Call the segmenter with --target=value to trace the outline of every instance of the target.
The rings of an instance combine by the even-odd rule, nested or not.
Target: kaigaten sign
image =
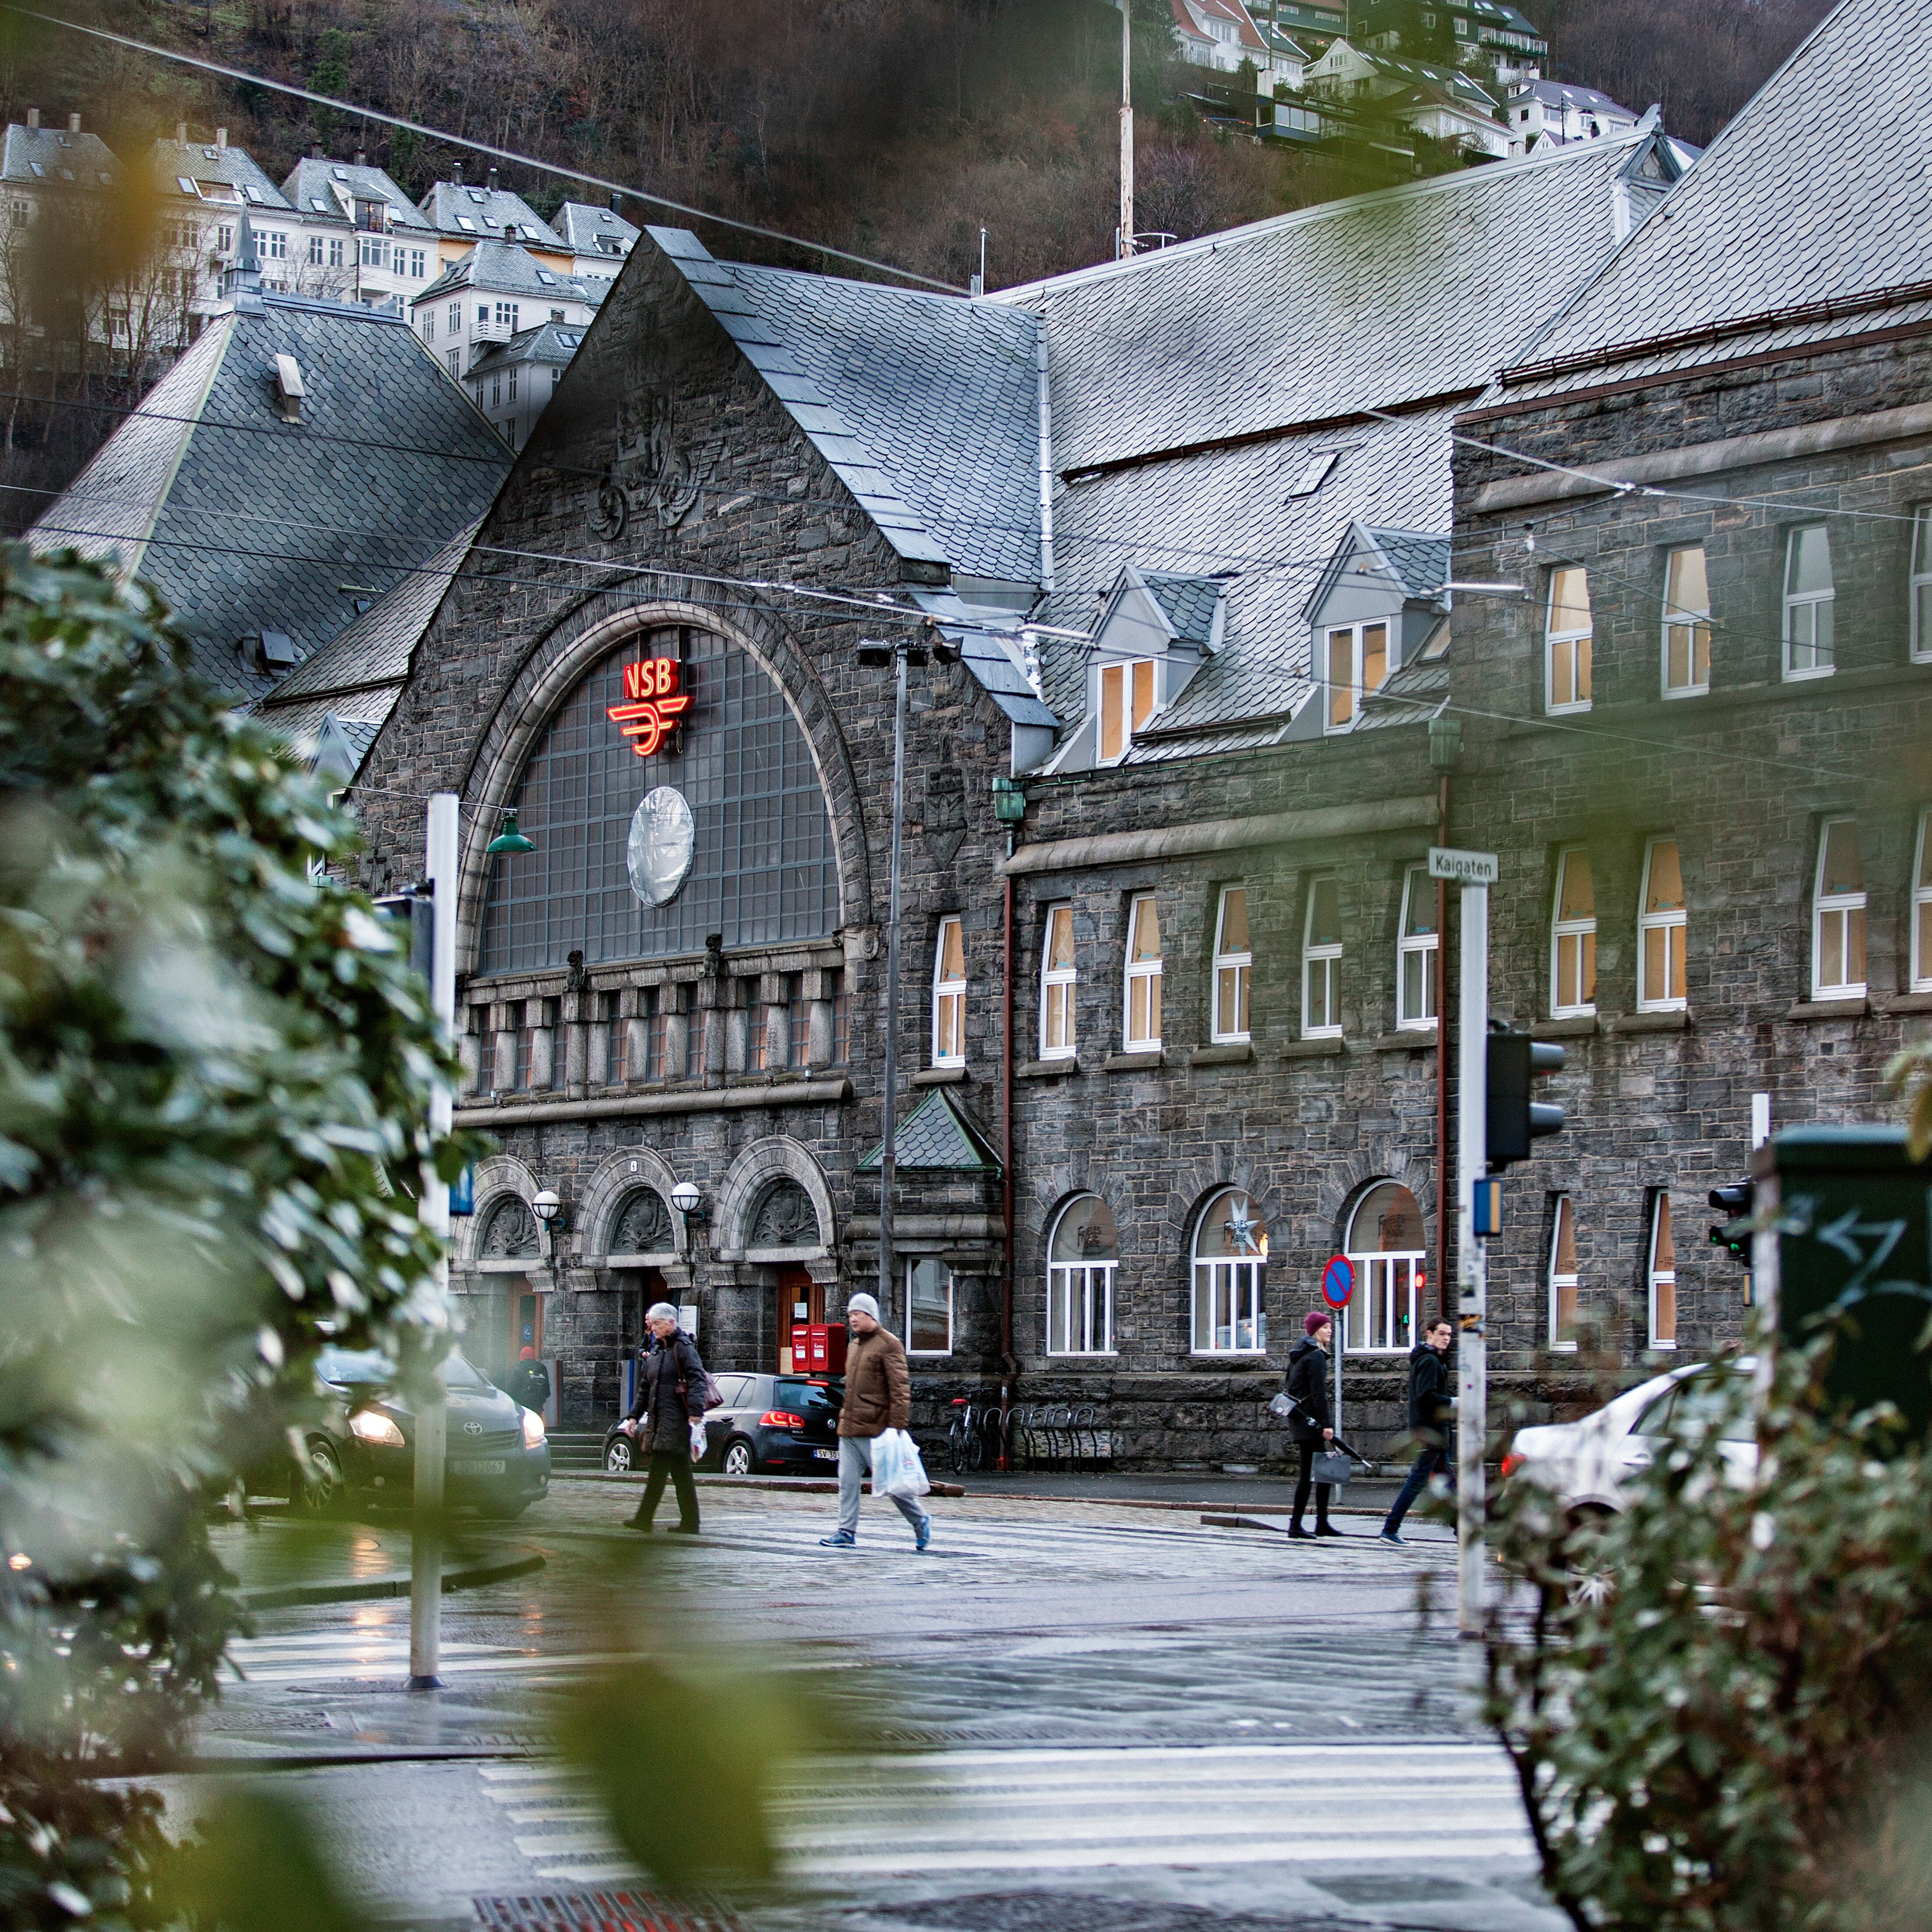
[[[652,756],[678,724],[692,700],[682,688],[682,664],[676,658],[658,657],[628,663],[622,667],[626,703],[607,707],[608,716],[632,742],[632,749],[640,758]]]

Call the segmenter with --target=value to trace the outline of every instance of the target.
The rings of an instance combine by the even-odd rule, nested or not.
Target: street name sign
[[[1451,848],[1430,848],[1428,854],[1429,877],[1465,885],[1492,885],[1498,883],[1499,874],[1498,860],[1497,854]]]

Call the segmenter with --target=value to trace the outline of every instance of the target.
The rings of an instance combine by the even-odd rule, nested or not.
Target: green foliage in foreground
[[[80,1780],[156,1759],[206,1694],[240,1614],[205,1535],[206,1504],[248,1461],[275,1454],[321,1335],[385,1346],[418,1364],[446,1346],[446,1315],[412,1193],[425,1160],[452,1174],[469,1150],[427,1138],[428,1096],[442,1055],[423,988],[365,902],[321,873],[352,849],[352,825],[273,741],[188,675],[184,650],[151,600],[84,565],[0,550],[0,1921],[12,1927],[153,1922],[153,1805],[107,1796]]]
[[[1726,1480],[1716,1431],[1677,1443],[1636,1487],[1628,1514],[1594,1530],[1573,1531],[1557,1498],[1520,1478],[1506,1487],[1493,1528],[1505,1562],[1535,1594],[1533,1616],[1522,1592],[1495,1616],[1490,1633],[1488,1714],[1516,1763],[1550,1892],[1578,1927],[1654,1932],[1922,1932],[1932,1910],[1932,1454],[1922,1444],[1900,1448],[1882,1412],[1835,1420],[1821,1414],[1816,1397],[1826,1342],[1784,1353],[1760,1425],[1762,1460],[1749,1481]]]

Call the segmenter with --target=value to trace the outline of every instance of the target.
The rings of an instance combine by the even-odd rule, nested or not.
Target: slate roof
[[[896,1162],[899,1169],[998,1174],[1001,1168],[998,1156],[991,1143],[942,1088],[935,1088],[897,1126],[894,1140]],[[859,1172],[878,1171],[883,1164],[883,1141],[859,1163]]]
[[[514,227],[518,242],[560,252],[572,252],[561,233],[539,216],[520,196],[509,190],[438,181],[418,204],[422,217],[443,236],[480,242],[504,242],[508,230]]]
[[[1608,380],[1628,380],[1932,317],[1932,301],[1886,292],[1925,286],[1932,274],[1932,200],[1925,194],[1924,106],[1932,92],[1932,43],[1922,0],[1844,0],[1748,103],[1610,265],[1514,362],[1523,366],[1508,378],[1508,395],[1546,395]],[[1709,330],[1714,338],[1640,346]]]
[[[119,161],[99,136],[85,131],[71,134],[65,128],[31,128],[22,124],[10,124],[6,128],[3,148],[0,146],[0,178],[28,185],[69,186],[98,188],[110,185],[119,175]]]
[[[1408,598],[1422,598],[1436,596],[1448,580],[1451,538],[1448,534],[1371,527],[1366,532]]]
[[[388,590],[482,514],[512,460],[488,422],[401,320],[352,306],[263,295],[212,316],[202,335],[26,534],[30,546],[43,553],[74,546],[152,584],[192,639],[196,669],[223,689],[259,698],[274,680],[244,670],[234,646],[238,637],[267,628],[289,633],[304,656],[318,650],[357,616],[349,585]],[[301,424],[285,424],[272,387],[275,358],[284,352],[297,358],[306,391]]]
[[[293,213],[292,203],[245,150],[228,144],[182,142],[170,139],[157,139],[150,154],[150,165],[154,181],[166,192],[180,194],[179,182],[184,178],[200,184],[214,184],[233,189],[253,212]]]
[[[572,254],[604,255],[615,261],[622,257],[608,255],[599,243],[614,238],[634,244],[643,230],[626,220],[609,208],[566,201],[560,207],[550,225],[562,237]]]
[[[1633,111],[1600,91],[1546,79],[1524,83],[1510,92],[1508,104],[1512,106],[1533,98],[1550,106],[1619,116],[1634,123],[1640,117]]]
[[[1366,697],[1354,728],[1360,730],[1424,722],[1442,712],[1450,699],[1451,678],[1447,655],[1400,667],[1378,690]]]
[[[435,280],[410,298],[412,305],[439,298],[465,287],[488,292],[524,296],[554,302],[572,301],[596,306],[605,291],[577,277],[554,271],[542,265],[520,244],[486,240],[448,267]]]
[[[1144,572],[1138,574],[1181,640],[1205,648],[1213,639],[1214,614],[1224,595],[1225,584],[1218,577]]]
[[[520,367],[534,364],[561,367],[570,363],[588,329],[589,324],[561,324],[547,322],[538,327],[521,331],[504,342],[484,344],[464,376],[466,381],[515,363]]]
[[[1032,584],[1040,578],[1035,319],[1018,308],[714,260],[689,232],[652,226],[646,230],[903,556],[950,563],[956,572]]]
[[[425,238],[434,230],[400,186],[380,167],[307,157],[300,160],[282,185],[284,195],[304,215],[349,218],[352,211],[344,211],[334,192],[338,188],[347,192],[352,198],[386,203],[392,232],[400,230]]]

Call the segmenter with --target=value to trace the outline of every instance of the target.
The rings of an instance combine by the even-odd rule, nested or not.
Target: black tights
[[[1313,1484],[1313,1466],[1316,1457],[1329,1446],[1323,1442],[1304,1441],[1301,1444],[1301,1466],[1294,1502],[1292,1518],[1294,1528],[1300,1528],[1312,1488],[1316,1502],[1318,1530],[1328,1525],[1332,1485]]]
[[[675,1489],[679,1506],[680,1528],[696,1529],[699,1523],[698,1507],[688,1450],[681,1449],[674,1451],[652,1451],[649,1454],[650,1469],[643,1498],[634,1520],[648,1525],[656,1514],[668,1476]]]

